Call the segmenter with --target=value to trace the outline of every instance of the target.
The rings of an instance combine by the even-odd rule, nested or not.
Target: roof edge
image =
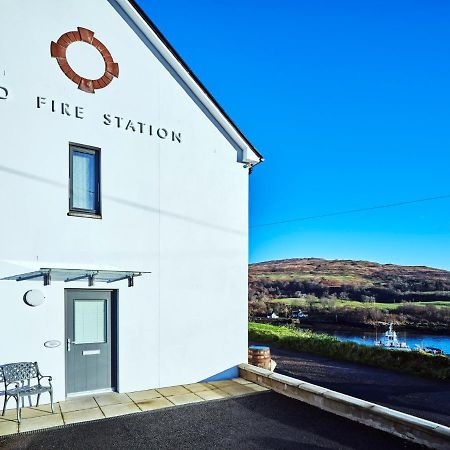
[[[155,36],[162,44],[164,48],[172,57],[174,61],[168,59],[158,44],[155,46],[160,53],[192,90],[197,97],[219,123],[242,150],[244,155],[243,162],[251,165],[255,165],[263,161],[264,157],[255,148],[229,116],[214,97],[198,78],[154,23],[137,3],[135,0],[114,0],[129,16],[144,33],[149,40],[154,44],[152,37],[145,33],[138,23],[129,14],[126,8],[127,4],[150,29]],[[249,150],[256,155],[259,161],[251,161],[248,157]],[[205,98],[204,99],[196,91],[195,86]],[[186,81],[186,76],[190,79],[190,83]],[[184,73],[180,73],[181,68]]]

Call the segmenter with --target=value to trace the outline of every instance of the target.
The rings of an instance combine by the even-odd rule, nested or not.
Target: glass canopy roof
[[[128,286],[131,287],[134,285],[134,278],[152,272],[132,271],[106,270],[82,269],[45,268],[41,268],[41,269],[31,272],[14,275],[0,279],[1,280],[26,281],[31,280],[43,281],[44,285],[50,285],[52,281],[62,281],[67,283],[72,282],[86,280],[89,286],[94,286],[95,282],[111,283],[123,280],[128,280]]]

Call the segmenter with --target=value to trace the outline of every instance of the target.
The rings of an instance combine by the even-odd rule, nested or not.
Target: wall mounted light
[[[40,291],[35,289],[27,291],[24,295],[23,300],[28,306],[35,307],[39,306],[44,303],[45,299],[45,295]]]

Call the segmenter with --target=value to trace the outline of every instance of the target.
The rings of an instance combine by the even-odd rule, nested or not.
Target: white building
[[[263,160],[137,5],[129,0],[3,0],[1,5],[0,52],[0,196],[2,211],[0,223],[0,364],[22,361],[38,361],[42,372],[53,376],[56,401],[76,393],[111,389],[123,392],[196,382],[213,377],[230,377],[236,375],[236,366],[247,359],[248,174],[252,166]],[[31,305],[42,293],[46,300],[39,306],[29,306],[24,300],[24,295],[32,290],[25,299]]]

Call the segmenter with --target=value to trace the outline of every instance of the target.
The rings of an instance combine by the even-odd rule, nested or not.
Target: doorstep
[[[182,405],[239,396],[257,392],[268,389],[259,385],[241,378],[211,382],[206,382],[125,393],[112,392],[108,393],[71,398],[54,404],[54,413],[52,413],[49,403],[36,407],[22,407],[22,419],[19,425],[15,419],[16,415],[16,408],[7,410],[4,417],[0,415],[0,436],[44,429],[58,426],[101,419],[105,418]]]

